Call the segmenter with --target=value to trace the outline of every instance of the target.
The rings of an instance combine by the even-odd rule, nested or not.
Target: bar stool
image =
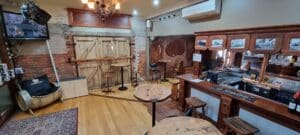
[[[138,72],[132,72],[131,75],[131,85],[135,87],[138,86]]]
[[[106,89],[108,90],[104,90],[101,92],[105,92],[107,94],[110,92],[114,92],[110,90],[110,83],[112,79],[112,77],[113,71],[111,70],[112,71],[108,71],[104,73],[104,77],[106,78],[106,87],[107,85]]]
[[[202,108],[202,114],[204,118],[205,116],[205,109],[206,103],[198,98],[196,97],[190,97],[185,99],[187,106],[192,108],[193,115],[191,116],[195,117],[197,116],[197,112],[196,109],[198,108]]]
[[[171,98],[176,101],[178,100],[178,95],[179,91],[178,87],[180,83],[179,80],[176,79],[168,81],[172,84],[171,93],[172,91]]]
[[[240,117],[234,116],[236,117],[232,117],[224,118],[225,127],[224,134],[225,135],[227,135],[229,130],[231,130],[238,135],[253,135],[258,132],[260,131],[255,127],[239,118]]]

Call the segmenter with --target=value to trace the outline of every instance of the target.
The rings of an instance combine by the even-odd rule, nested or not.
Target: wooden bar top
[[[251,102],[247,100],[241,99],[234,96],[215,89],[214,89],[217,84],[205,81],[198,82],[192,81],[195,79],[192,74],[185,74],[183,75],[177,76],[178,79],[181,79],[188,83],[188,85],[201,91],[202,91],[218,96],[224,95],[228,96],[232,98],[236,101],[238,102],[239,106],[268,119],[276,122],[291,128],[295,130],[300,131],[300,116],[296,114],[288,112],[288,106],[279,102],[278,102],[259,96],[246,92],[239,90],[235,90],[235,91],[255,97],[255,101]]]

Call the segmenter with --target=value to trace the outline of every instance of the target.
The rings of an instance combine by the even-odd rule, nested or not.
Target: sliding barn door
[[[115,85],[120,84],[121,78],[120,69],[118,68],[111,67],[111,63],[130,63],[130,59],[119,59],[121,58],[130,57],[130,49],[129,40],[125,38],[98,37],[74,37],[76,45],[75,49],[76,51],[76,59],[82,61],[77,64],[78,66],[79,75],[87,78],[89,90],[99,89],[107,86],[107,81],[104,75],[109,70],[114,70],[113,75],[112,82],[110,82],[110,85]],[[130,79],[130,67],[126,67],[124,73],[124,77],[125,83],[128,83]]]

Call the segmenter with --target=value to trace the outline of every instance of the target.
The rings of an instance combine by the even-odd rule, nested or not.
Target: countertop
[[[242,99],[236,97],[222,92],[215,89],[216,85],[216,84],[207,81],[195,82],[191,81],[194,79],[192,74],[185,74],[183,75],[177,76],[178,79],[181,79],[188,83],[193,87],[197,88],[199,90],[214,94],[218,96],[225,95],[232,97],[234,100],[238,101],[240,105],[251,108],[253,110],[257,111],[257,113],[262,114],[265,116],[269,116],[268,115],[272,117],[271,119],[281,123],[282,122],[283,122],[289,126],[296,126],[297,127],[292,127],[295,129],[300,132],[300,126],[295,125],[300,125],[300,117],[299,115],[288,112],[288,106],[279,102],[274,101],[266,98],[249,93],[239,90],[238,91],[238,92],[251,96],[255,97],[256,100],[252,102]]]

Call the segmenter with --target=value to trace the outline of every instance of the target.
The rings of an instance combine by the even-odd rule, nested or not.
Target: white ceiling
[[[138,16],[142,17],[143,18],[149,18],[157,16],[161,14],[176,10],[193,4],[201,2],[206,0],[160,0],[160,4],[156,7],[152,5],[152,0],[118,0],[121,4],[121,8],[120,12],[122,13],[131,14],[134,8],[138,11]],[[35,0],[42,8],[44,4],[45,5],[58,5],[60,8],[63,4],[63,7],[67,8],[83,8],[83,5],[81,4],[81,0]],[[6,3],[6,5],[9,1],[15,3],[17,2],[15,1],[23,1],[21,0],[0,0],[0,4],[2,3]]]

